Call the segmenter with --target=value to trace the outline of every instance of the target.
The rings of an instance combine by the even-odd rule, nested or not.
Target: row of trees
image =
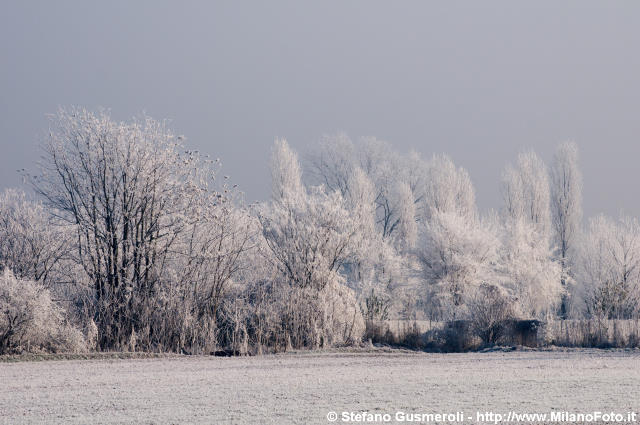
[[[302,163],[284,140],[276,140],[271,157],[272,193],[270,201],[246,205],[235,187],[219,176],[219,161],[186,149],[165,124],[146,117],[126,123],[113,121],[108,114],[63,109],[54,117],[38,173],[28,176],[37,199],[11,189],[0,196],[0,269],[8,270],[0,281],[0,350],[11,351],[31,346],[43,348],[60,347],[41,335],[79,347],[78,329],[88,349],[164,350],[193,353],[214,351],[223,347],[238,351],[280,350],[289,347],[318,347],[355,342],[362,337],[366,321],[393,318],[426,318],[445,321],[492,315],[495,319],[572,317],[637,318],[640,251],[637,220],[597,217],[582,225],[581,180],[575,143],[560,144],[549,170],[534,152],[523,153],[503,173],[504,204],[500,210],[479,214],[470,175],[443,154],[425,160],[414,152],[402,156],[386,143],[369,137],[355,143],[342,134],[326,138]],[[58,319],[43,322],[15,316],[17,311],[36,313],[45,309]],[[25,308],[19,285],[42,296]],[[55,322],[56,332],[34,331]]]
[[[319,149],[309,157],[310,184],[324,184],[326,188],[348,195],[351,190],[349,175],[363,173],[372,185],[375,222],[378,235],[403,262],[401,277],[392,279],[395,283],[408,284],[412,293],[409,299],[393,294],[388,298],[402,301],[400,311],[412,310],[411,314],[443,320],[469,317],[471,308],[477,311],[478,306],[471,305],[481,298],[486,305],[486,292],[492,293],[496,303],[510,306],[504,313],[524,318],[566,318],[589,317],[624,319],[637,318],[640,281],[637,259],[640,252],[637,220],[622,215],[618,220],[599,215],[582,225],[582,178],[578,163],[578,148],[574,142],[559,144],[550,168],[532,151],[521,153],[514,164],[508,164],[503,171],[501,186],[503,205],[499,210],[481,214],[476,210],[473,185],[467,171],[455,166],[449,157],[438,155],[424,161],[416,152],[401,156],[384,142],[365,138],[355,144],[344,135],[324,139]]]

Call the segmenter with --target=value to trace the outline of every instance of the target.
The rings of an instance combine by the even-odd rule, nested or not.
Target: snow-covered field
[[[640,410],[640,352],[583,350],[568,352],[503,352],[456,354],[371,353],[310,353],[238,358],[186,357],[147,359],[59,361],[0,363],[0,423],[237,423],[241,424],[282,423],[328,423],[327,414],[336,411],[340,424],[342,412],[390,413],[393,417],[397,411],[427,413],[463,411],[466,417],[479,411],[533,413],[555,410],[587,413],[596,410],[626,412]]]

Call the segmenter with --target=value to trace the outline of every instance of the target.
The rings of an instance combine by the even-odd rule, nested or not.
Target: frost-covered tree
[[[357,221],[363,233],[367,233],[372,235],[376,233],[375,224],[375,188],[371,181],[361,168],[357,167],[352,172],[348,182],[348,186],[349,190],[346,194],[346,200],[347,206],[351,213]]]
[[[361,230],[370,229],[372,210],[375,231],[363,230],[357,254],[342,268],[349,286],[357,289],[364,310],[368,312],[373,299],[384,302],[388,310],[402,316],[411,315],[414,310],[417,278],[417,273],[413,250],[416,246],[419,223],[425,216],[425,202],[430,163],[424,160],[415,152],[404,155],[398,153],[387,143],[372,137],[362,138],[355,144],[344,134],[323,138],[319,148],[309,158],[310,182],[323,185],[329,190],[337,190],[345,196],[348,208],[357,218]],[[453,172],[442,176],[441,183],[445,186],[449,177],[469,177],[464,170],[454,167]],[[473,191],[471,187],[471,191],[462,190],[454,195],[473,203]],[[440,170],[437,163],[433,168]]]
[[[552,248],[549,181],[546,166],[533,151],[519,154],[515,166],[507,165],[502,176],[502,191],[504,199],[503,255],[501,264],[505,279],[505,285],[514,300],[517,313],[525,317],[541,318],[552,313],[559,304],[564,290],[561,284],[561,268],[554,261],[554,252]]]
[[[162,345],[174,351],[183,352],[209,352],[225,341],[226,335],[230,331],[225,324],[229,311],[225,305],[244,268],[253,267],[245,257],[253,257],[253,249],[256,235],[259,231],[259,225],[253,217],[230,201],[222,202],[212,199],[210,204],[202,210],[198,219],[193,221],[181,235],[172,249],[173,253],[168,259],[166,284],[157,289],[162,300],[157,305],[152,324],[162,339]]]
[[[342,195],[346,197],[350,190],[351,175],[355,168],[359,167],[358,153],[355,145],[345,133],[339,133],[332,136],[325,136],[321,139],[318,149],[309,155],[308,163],[308,175],[311,184],[323,184],[330,191],[339,191]]]
[[[508,165],[503,173],[503,191],[505,215],[514,220],[524,219],[533,224],[537,232],[548,237],[551,227],[549,181],[546,167],[540,158],[533,151],[518,154],[516,166]]]
[[[408,224],[401,223],[400,231],[392,238],[384,238],[376,229],[375,190],[373,185],[365,173],[358,167],[354,171],[350,180],[348,198],[346,202],[350,215],[354,218],[359,236],[355,239],[357,243],[354,253],[348,262],[343,265],[342,272],[346,279],[347,285],[355,290],[359,297],[360,304],[366,317],[370,319],[377,319],[388,314],[392,304],[397,298],[395,293],[399,284],[405,280],[404,272],[406,268],[405,260],[395,249],[406,245],[405,233],[412,231],[411,226],[415,226],[415,221],[411,208],[408,212],[400,213],[412,220]],[[411,198],[409,209],[415,204]],[[406,226],[407,230],[403,230],[402,226]]]
[[[450,309],[450,315],[454,318],[459,318],[464,312],[465,297],[471,293],[483,283],[490,283],[494,281],[494,265],[498,258],[499,240],[489,227],[475,218],[466,217],[453,212],[441,212],[436,210],[432,214],[430,220],[425,224],[417,250],[419,259],[422,265],[426,282],[431,285],[436,285],[442,289],[441,294]]]
[[[302,185],[300,169],[296,154],[292,152],[285,140],[280,140],[275,143],[271,161],[274,190],[273,202],[259,214],[265,239],[283,273],[299,287],[312,287],[319,290],[325,287],[329,281],[338,279],[338,270],[352,254],[355,240],[358,234],[354,218],[345,207],[342,195],[337,191],[326,194],[321,188],[312,188],[309,193]]]
[[[599,216],[590,220],[587,229],[580,243],[581,250],[579,264],[577,268],[578,280],[582,286],[581,291],[587,314],[591,316],[612,319],[624,319],[637,317],[640,298],[640,226],[637,220],[629,217],[622,217],[618,220],[613,220],[604,216]]]
[[[342,204],[343,201],[339,193],[326,194],[318,190],[312,190],[310,194],[294,199],[287,199],[282,202],[274,202],[260,214],[265,239],[281,269],[291,282],[302,288],[309,287],[321,290],[332,280],[339,280],[339,269],[353,253],[357,232],[354,221]]]
[[[582,216],[582,176],[578,164],[578,148],[575,142],[564,142],[557,147],[551,170],[551,206],[554,240],[557,249],[557,253],[563,272],[561,280],[565,287],[572,276],[571,267],[574,262],[575,244],[580,231]],[[561,309],[561,314],[565,316],[567,308],[565,299]]]
[[[76,258],[91,283],[93,295],[90,306],[99,332],[99,345],[103,348],[128,347],[133,334],[145,341],[148,346],[163,346],[151,324],[152,316],[173,292],[167,289],[168,282],[181,273],[169,268],[177,256],[181,242],[196,228],[211,214],[227,215],[231,209],[217,208],[227,202],[227,191],[215,191],[212,186],[215,175],[214,162],[202,157],[196,152],[182,150],[179,138],[162,123],[147,117],[129,123],[113,121],[105,111],[97,114],[80,109],[59,111],[52,121],[52,130],[44,148],[44,157],[39,175],[33,178],[34,187],[54,214],[75,228]],[[219,242],[225,238],[212,238]]]
[[[398,218],[397,233],[395,237],[399,250],[406,253],[414,248],[417,240],[416,202],[414,194],[410,187],[409,183],[405,182],[399,182],[396,190],[398,201]]]
[[[0,196],[0,270],[9,269],[21,278],[37,281],[46,286],[50,286],[56,283],[62,283],[62,260],[69,256],[69,251],[71,247],[72,229],[55,219],[44,207],[40,202],[28,200],[24,192],[13,189],[7,189]]]
[[[402,183],[408,184],[414,198],[414,204],[422,198],[423,183],[426,165],[414,151],[407,156],[401,155],[394,151],[389,143],[370,137],[362,138],[358,143],[354,143],[343,133],[323,138],[318,149],[309,157],[310,182],[325,185],[329,191],[337,190],[345,197],[349,197],[350,185],[353,181],[351,176],[355,169],[360,168],[373,185],[373,197],[375,206],[377,230],[386,238],[394,234],[403,219],[401,211],[406,212],[405,193],[397,190],[402,187]]]
[[[545,236],[540,233],[532,223],[523,219],[507,220],[503,230],[500,265],[502,286],[510,296],[513,302],[514,312],[524,318],[545,318],[555,313],[560,303],[564,289],[560,281],[561,271],[560,263],[553,261],[553,253]]]
[[[574,247],[574,243],[579,233],[582,216],[582,176],[578,164],[578,148],[575,142],[565,142],[558,146],[554,158],[553,165],[551,169],[551,196],[552,218],[556,241],[559,251],[559,256],[564,264],[567,260],[571,251]]]
[[[476,213],[474,189],[467,171],[457,166],[445,155],[434,155],[427,164],[420,201],[421,206],[419,236],[415,251],[422,268],[428,287],[423,295],[436,299],[421,301],[424,305],[437,306],[439,310],[452,317],[459,317],[464,311],[465,298],[472,287],[476,287],[488,277],[489,264],[496,253],[495,239],[479,221]]]
[[[346,203],[339,190],[327,193],[320,187],[314,187],[307,191],[302,185],[297,156],[289,148],[285,141],[277,141],[273,151],[271,164],[275,187],[282,190],[274,190],[274,196],[271,203],[263,206],[259,214],[265,243],[284,282],[291,292],[291,303],[285,305],[289,312],[287,332],[297,346],[310,344],[314,346],[334,343],[344,338],[344,331],[348,328],[349,339],[357,338],[362,329],[357,325],[362,319],[352,291],[344,285],[344,278],[340,272],[341,267],[353,256],[359,244],[357,239],[361,236],[356,218],[346,207]],[[299,328],[305,323],[311,322],[310,327]]]
[[[275,141],[272,153],[271,160],[272,198],[276,201],[283,201],[286,199],[292,199],[304,196],[304,188],[302,182],[302,171],[296,155],[290,148],[285,139],[279,139]]]
[[[371,180],[376,190],[375,199],[378,226],[384,238],[390,237],[396,229],[399,222],[398,208],[399,201],[396,190],[397,182],[401,177],[397,170],[402,168],[402,159],[392,148],[390,144],[372,137],[368,137],[361,141],[359,156],[360,167],[364,170]]]
[[[434,155],[427,165],[427,172],[424,184],[424,193],[422,202],[424,205],[425,215],[425,219],[428,220],[436,213],[453,213],[461,217],[472,219],[476,215],[475,196],[475,192],[468,172],[463,167],[457,167],[449,157],[445,155]]]
[[[361,236],[357,240],[353,257],[344,265],[348,285],[357,291],[361,292],[365,284],[372,280],[373,271],[375,267],[375,261],[372,257],[372,250],[376,249],[383,240],[376,231],[375,214],[375,194],[373,185],[365,173],[358,166],[353,172],[348,184],[349,190],[347,194],[346,205],[348,211],[358,225],[358,230]]]

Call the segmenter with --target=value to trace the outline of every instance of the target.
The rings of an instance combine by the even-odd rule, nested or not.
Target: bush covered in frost
[[[78,352],[87,349],[81,332],[64,321],[62,309],[53,302],[49,291],[35,282],[16,278],[11,271],[5,270],[0,277],[0,354],[20,352],[46,351],[57,352]]]

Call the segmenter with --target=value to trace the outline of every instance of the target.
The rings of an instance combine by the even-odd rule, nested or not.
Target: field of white
[[[640,410],[640,351],[572,350],[568,351],[493,352],[489,353],[447,354],[317,352],[240,358],[186,357],[143,359],[84,360],[0,363],[0,423],[316,423],[327,424],[327,412],[352,412],[392,413],[398,411],[428,413],[462,411],[470,415],[480,411],[534,413],[554,410],[578,412],[605,411],[627,412]]]

